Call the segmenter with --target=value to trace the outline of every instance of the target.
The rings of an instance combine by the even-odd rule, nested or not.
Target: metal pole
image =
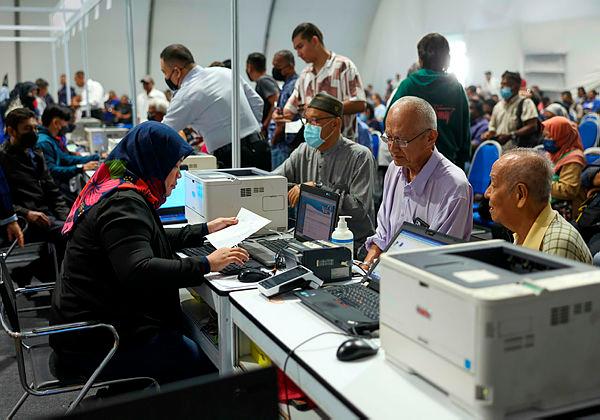
[[[231,12],[232,34],[232,99],[231,120],[232,164],[232,168],[239,168],[241,160],[240,155],[239,118],[239,88],[240,84],[239,67],[239,44],[238,21],[238,0],[231,0]]]
[[[16,78],[16,82],[20,82],[22,77],[22,73],[21,50],[21,43],[16,41],[15,46],[15,64]],[[20,6],[20,0],[14,0],[14,5],[16,10],[14,13],[14,22],[17,27],[20,26],[20,11],[17,10]],[[14,34],[17,38],[21,36],[21,31],[15,30]]]
[[[58,76],[57,73],[57,67],[56,46],[56,42],[51,43],[51,48],[52,70],[52,81],[50,84],[49,92],[55,91],[56,93],[59,89],[55,89],[57,85]]]
[[[153,40],[153,26],[155,10],[155,0],[150,0],[149,14],[148,21],[147,41],[146,52],[147,50],[146,57],[146,69],[145,73],[150,75],[151,71],[151,67],[152,63],[151,61],[152,57],[151,51]]]
[[[89,93],[88,82],[89,78],[90,78],[88,65],[87,44],[87,31],[86,27],[82,23],[81,30],[81,53],[83,64],[83,70],[85,75],[84,80],[84,88],[86,95],[86,113],[88,118],[92,117],[91,116],[91,109]]]
[[[134,43],[133,32],[133,19],[132,0],[126,0],[126,16],[127,36],[127,40],[129,64],[129,76],[130,90],[132,109],[132,123],[135,127],[137,118],[137,99],[136,94],[135,71]]]
[[[71,107],[71,77],[69,57],[69,34],[65,32],[63,40],[64,44],[63,45],[63,49],[65,69],[66,83],[65,87],[66,91],[66,98],[67,106]]]

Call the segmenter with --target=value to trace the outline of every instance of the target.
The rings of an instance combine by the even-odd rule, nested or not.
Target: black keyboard
[[[262,245],[272,251],[276,254],[279,254],[283,249],[287,248],[288,245],[290,241],[290,239],[276,239],[274,240],[262,240],[256,241],[261,245]]]
[[[234,275],[239,274],[242,269],[251,267],[254,268],[260,268],[261,264],[254,260],[250,259],[245,265],[241,265],[234,263],[230,264],[219,271],[225,275]],[[191,248],[186,248],[182,249],[183,253],[189,256],[207,256],[216,250],[212,245],[206,244],[201,247]]]
[[[356,284],[352,285],[347,285],[324,288],[323,290],[331,294],[347,305],[355,308],[362,312],[366,316],[374,320],[379,320],[379,294],[373,290],[361,284]]]

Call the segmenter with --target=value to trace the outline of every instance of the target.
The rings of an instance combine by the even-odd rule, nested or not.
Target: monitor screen
[[[184,171],[181,171],[182,177],[178,180],[176,188],[172,191],[169,197],[167,197],[166,201],[161,207],[162,211],[171,208],[185,207],[185,183],[183,178],[184,174]]]
[[[303,191],[299,199],[298,205],[295,236],[304,240],[329,240],[335,221],[337,209],[337,199],[322,196],[305,191]]]
[[[394,252],[428,248],[446,245],[448,244],[431,238],[423,236],[413,232],[402,230],[386,248],[385,252],[393,253]],[[371,280],[379,281],[381,277],[377,262],[373,267],[371,272],[368,274]]]

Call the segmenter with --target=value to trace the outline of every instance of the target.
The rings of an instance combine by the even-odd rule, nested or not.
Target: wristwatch
[[[320,188],[324,185],[323,184],[322,182],[315,182],[315,187]]]
[[[83,166],[85,165],[81,164],[77,164],[76,166],[78,170],[81,170],[79,171],[83,172]]]
[[[514,131],[510,133],[511,139],[511,140],[515,141],[517,137],[516,132],[517,131]]]

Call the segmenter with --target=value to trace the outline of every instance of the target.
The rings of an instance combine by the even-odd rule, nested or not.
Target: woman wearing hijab
[[[544,136],[543,146],[554,166],[554,174],[552,184],[551,194],[553,207],[559,211],[569,221],[572,217],[572,212],[577,210],[580,204],[585,198],[581,186],[581,173],[585,165],[585,160],[582,143],[576,125],[564,117],[553,117],[543,122]]]
[[[37,85],[32,82],[25,82],[21,83],[17,83],[11,92],[8,105],[4,115],[8,115],[8,113],[14,109],[23,107],[27,108],[36,113],[36,118],[40,116],[36,107],[36,98],[38,91]]]
[[[182,248],[201,245],[205,235],[237,223],[236,218],[220,218],[206,224],[190,225],[180,229],[164,229],[156,211],[176,186],[181,162],[193,149],[170,127],[156,122],[146,122],[132,129],[112,152],[83,189],[71,209],[63,230],[68,239],[61,277],[57,283],[52,302],[53,324],[86,321],[102,322],[114,325],[120,337],[119,349],[102,374],[102,379],[149,376],[163,383],[203,374],[213,369],[197,345],[183,334],[178,288],[201,284],[206,273],[219,270],[231,263],[243,264],[248,258],[246,251],[238,248],[222,248],[205,257],[177,258],[174,252]],[[113,344],[113,337],[107,330],[96,329],[77,333],[53,335],[51,344],[55,352],[57,370],[91,374]]]

